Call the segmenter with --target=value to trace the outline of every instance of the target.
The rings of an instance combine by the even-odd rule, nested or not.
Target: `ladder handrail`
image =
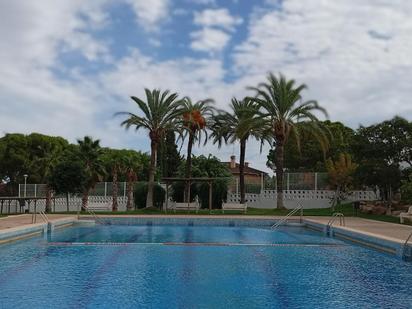
[[[295,214],[297,211],[302,210],[303,210],[303,205],[302,205],[298,203],[298,207],[297,207],[292,210],[280,220],[276,222],[276,223],[272,225],[271,229],[275,229],[288,220],[288,218]],[[302,218],[302,212],[301,214],[301,220]]]
[[[37,222],[37,214],[41,214],[40,215],[42,219],[45,223],[49,223],[50,221],[48,217],[43,210],[41,210],[33,212],[32,217],[32,224]]]
[[[330,219],[327,224],[327,227],[332,227],[333,224],[338,217],[339,217],[340,226],[345,226],[345,217],[343,213],[333,213],[331,218]]]
[[[99,218],[95,212],[87,206],[84,206],[84,207],[88,213],[92,215],[94,219],[100,223],[100,224],[104,225],[108,224],[106,222]]]
[[[406,239],[402,247],[402,258],[405,258],[406,256],[406,251],[408,247],[408,243],[410,239],[411,241],[412,237],[412,231]]]

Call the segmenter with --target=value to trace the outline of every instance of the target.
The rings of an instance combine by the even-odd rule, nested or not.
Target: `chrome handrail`
[[[407,258],[406,253],[408,247],[408,243],[412,238],[412,232],[411,232],[405,241],[402,247],[402,259],[406,259]]]
[[[97,216],[97,214],[91,209],[86,206],[84,206],[84,207],[89,214],[93,216],[93,218],[101,224],[103,225],[107,225],[107,223]]]
[[[328,222],[327,226],[331,227],[337,218],[339,218],[339,222],[340,226],[345,226],[345,217],[343,213],[334,213]]]
[[[45,212],[41,210],[42,211],[35,211],[32,215],[32,224],[37,222],[37,214],[41,214],[40,215],[42,219],[45,223],[49,223],[49,221],[50,221],[48,217],[45,213]]]
[[[331,229],[333,225],[333,224],[337,218],[339,218],[339,222],[340,226],[344,226],[346,225],[345,221],[345,217],[343,213],[333,213],[332,216],[328,222],[326,226],[326,235],[332,236],[331,235]]]
[[[271,226],[271,229],[275,229],[279,227],[280,225],[285,223],[289,218],[290,217],[296,213],[296,212],[300,210],[301,211],[300,216],[300,220],[302,223],[303,211],[303,205],[302,205],[298,203],[298,207],[297,207],[292,210],[280,220],[276,222],[276,223]]]

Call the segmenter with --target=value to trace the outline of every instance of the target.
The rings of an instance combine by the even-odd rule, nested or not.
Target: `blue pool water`
[[[200,226],[158,226],[98,225],[94,227],[75,227],[54,231],[50,237],[38,237],[0,246],[0,308],[7,308],[339,308],[412,308],[412,264],[377,252],[323,236],[319,233],[296,227],[285,227],[275,231],[263,228]]]

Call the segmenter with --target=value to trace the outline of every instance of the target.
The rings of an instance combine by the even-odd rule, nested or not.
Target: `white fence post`
[[[123,189],[124,193],[123,191],[123,196],[125,199],[126,195],[126,182],[123,182]]]
[[[290,173],[287,173],[287,191],[289,191],[290,183]]]
[[[34,197],[37,197],[37,184],[34,184]]]
[[[19,184],[18,193],[18,197],[21,197],[21,184]]]
[[[107,195],[107,182],[105,182],[104,185],[104,197],[108,196]]]

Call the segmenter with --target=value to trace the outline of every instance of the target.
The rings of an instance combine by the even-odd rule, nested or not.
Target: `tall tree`
[[[291,134],[294,135],[297,144],[300,145],[300,137],[302,131],[306,131],[317,137],[321,143],[326,147],[327,141],[327,137],[325,133],[322,129],[319,121],[314,112],[319,111],[326,115],[326,111],[314,100],[302,102],[302,91],[307,88],[304,84],[296,86],[294,80],[288,80],[282,75],[277,77],[270,73],[267,79],[267,83],[262,83],[255,87],[249,88],[256,92],[256,97],[251,99],[260,105],[263,111],[267,125],[271,127],[272,134],[275,144],[275,160],[277,183],[277,208],[284,208],[283,199],[284,148]]]
[[[182,157],[179,153],[177,144],[176,143],[176,139],[175,132],[171,131],[168,131],[163,139],[163,141],[159,146],[158,164],[160,171],[162,177],[173,177],[177,176],[178,169],[182,161]]]
[[[329,182],[334,186],[336,191],[332,206],[334,210],[335,205],[340,203],[340,201],[344,199],[349,191],[351,185],[353,181],[353,176],[356,170],[357,166],[352,160],[351,156],[346,153],[341,153],[338,160],[334,161],[331,159],[326,160],[326,166],[329,178]]]
[[[30,158],[30,170],[32,175],[31,178],[37,182],[46,184],[46,199],[45,212],[50,214],[51,210],[52,187],[50,184],[50,178],[56,165],[60,162],[61,156],[68,145],[68,142],[64,139],[60,137],[53,137],[35,133],[33,133],[27,136]]]
[[[17,184],[23,182],[23,175],[28,174],[30,162],[27,142],[27,138],[22,134],[11,134],[7,133],[4,137],[0,138],[0,174],[1,178],[8,176],[11,180],[10,185],[10,192],[5,193],[12,195],[17,194]]]
[[[123,172],[124,168],[122,157],[125,155],[123,150],[111,149],[105,149],[103,154],[102,159],[105,165],[106,171],[110,171],[112,180],[112,211],[114,212],[118,210],[118,194],[119,184],[118,177],[119,179],[119,174]]]
[[[352,154],[352,149],[351,148],[355,131],[339,122],[332,122],[328,120],[322,122],[322,127],[324,127],[327,132],[329,143],[328,149],[324,149],[317,138],[307,132],[301,132],[300,141],[300,148],[297,144],[293,134],[285,145],[284,168],[291,171],[314,172],[326,172],[325,159],[328,158],[332,158],[332,160],[338,160],[341,153],[345,153]],[[271,149],[267,157],[267,166],[274,170],[275,150]]]
[[[79,147],[79,151],[78,156],[83,165],[86,178],[84,185],[82,199],[82,211],[85,211],[87,207],[89,194],[91,189],[95,186],[96,182],[100,181],[106,172],[102,160],[103,149],[100,146],[100,140],[93,140],[90,136],[85,136],[83,140],[77,140]]]
[[[214,143],[218,143],[219,149],[223,144],[239,142],[240,148],[239,180],[240,186],[240,203],[245,204],[245,182],[244,173],[246,149],[247,140],[251,137],[257,139],[266,140],[270,139],[268,127],[262,124],[262,118],[259,112],[259,105],[249,98],[246,98],[240,101],[235,98],[233,98],[230,105],[231,112],[223,112],[216,116],[211,127],[213,139]]]
[[[126,209],[129,211],[133,210],[133,191],[134,185],[137,180],[137,172],[141,169],[143,164],[142,159],[143,158],[142,154],[134,151],[124,151],[124,155],[122,157],[122,166],[124,167],[124,171],[126,178],[126,192],[127,200]]]
[[[181,112],[181,102],[177,100],[178,95],[175,93],[170,94],[169,90],[162,92],[159,90],[153,90],[145,89],[146,97],[146,102],[139,98],[132,96],[132,100],[136,103],[143,116],[128,112],[121,112],[116,115],[125,115],[129,117],[120,124],[127,129],[134,126],[136,130],[143,129],[148,131],[151,143],[151,155],[149,173],[148,190],[146,202],[146,207],[148,208],[153,207],[153,191],[157,161],[157,153],[159,144],[167,131],[173,131],[177,129]]]
[[[188,138],[186,162],[185,174],[185,178],[191,178],[192,160],[192,152],[193,144],[197,141],[201,144],[202,134],[206,144],[208,136],[206,129],[214,113],[214,109],[211,105],[214,100],[209,99],[198,101],[194,104],[187,96],[183,101],[183,108],[182,112],[184,135]],[[190,196],[190,182],[188,179],[185,183],[185,191],[184,198],[185,202],[189,202]]]

